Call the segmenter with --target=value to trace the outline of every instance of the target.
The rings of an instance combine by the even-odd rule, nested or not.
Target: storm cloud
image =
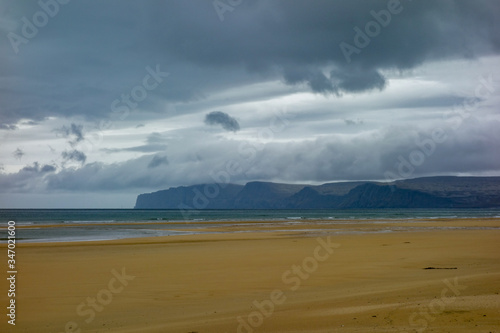
[[[163,156],[155,155],[152,159],[150,163],[148,164],[148,168],[155,168],[161,165],[168,165],[168,160],[166,156]]]
[[[19,148],[17,148],[13,153],[13,155],[15,158],[20,160],[25,154],[25,152]]]
[[[61,153],[62,158],[66,161],[73,161],[81,163],[83,165],[85,162],[87,158],[85,154],[85,153],[82,152],[77,150],[74,150],[70,151],[65,151]]]
[[[236,132],[236,131],[240,130],[240,126],[236,119],[223,112],[218,111],[214,111],[212,112],[211,112],[205,116],[205,123],[209,125],[221,125],[225,130],[230,131]]]
[[[0,122],[4,128],[26,118],[39,121],[51,116],[84,116],[91,119],[105,118],[113,113],[112,102],[141,83],[146,74],[145,67],[157,65],[172,74],[161,84],[147,92],[148,98],[140,102],[140,106],[160,113],[165,101],[173,102],[195,100],[214,88],[257,79],[255,75],[280,78],[290,84],[305,82],[313,92],[336,93],[338,89],[355,92],[383,88],[387,79],[382,72],[386,70],[409,70],[428,61],[459,58],[470,59],[498,53],[500,46],[500,29],[496,23],[500,13],[500,7],[496,1],[401,1],[391,16],[380,24],[376,18],[388,11],[388,1],[287,1],[283,0],[246,2],[237,7],[224,22],[220,22],[211,1],[178,1],[140,3],[117,1],[79,3],[75,2],[61,8],[57,17],[36,36],[37,43],[20,44],[17,56],[8,38],[2,39],[2,62],[10,65],[2,70],[4,77],[12,74],[13,69],[23,66],[23,75],[2,84],[5,94],[2,99],[6,112],[0,113]],[[6,24],[2,30],[22,35],[21,17],[41,9],[35,3],[22,6],[17,0],[4,1]],[[348,63],[341,47],[341,43],[348,43],[359,50]],[[376,34],[365,32],[371,21],[379,27]],[[113,25],[112,22],[128,22],[127,25]],[[358,36],[356,31],[362,31],[366,40]],[[53,42],[52,47],[45,52],[45,45]],[[209,82],[198,78],[210,76]],[[299,73],[291,73],[291,68],[298,69]],[[119,53],[120,61],[112,61]],[[106,36],[113,36],[112,44]],[[132,98],[131,105],[139,104]],[[238,66],[242,70],[235,76]]]
[[[69,126],[64,126],[53,131],[65,138],[68,138],[68,143],[72,146],[74,146],[80,142],[84,140],[83,127],[83,125],[78,125],[74,123],[73,123]]]
[[[48,173],[56,171],[56,167],[52,165],[47,165],[39,166],[41,165],[37,162],[34,162],[33,165],[28,165],[24,167],[21,171],[25,172],[38,173],[45,174],[43,173]]]
[[[72,1],[60,6],[57,14],[33,36],[23,36],[25,17],[30,21],[41,8],[38,2],[4,1],[0,7],[0,55],[0,166],[0,194],[6,205],[31,201],[9,199],[14,192],[46,201],[57,197],[62,204],[73,207],[69,194],[121,192],[123,196],[112,195],[97,201],[103,205],[120,206],[124,195],[130,207],[138,192],[217,181],[222,173],[231,171],[230,182],[243,183],[254,180],[298,182],[323,182],[349,180],[385,180],[388,174],[402,178],[430,175],[500,175],[500,138],[497,133],[500,126],[500,4],[497,0],[388,1],[266,0],[244,1],[221,14],[210,1]],[[444,133],[447,139],[430,142],[433,133]],[[409,163],[411,172],[401,172],[400,163]]]

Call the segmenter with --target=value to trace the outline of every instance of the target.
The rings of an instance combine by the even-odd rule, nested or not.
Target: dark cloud
[[[98,192],[114,190],[131,190],[135,197],[137,189],[154,188],[162,188],[172,181],[172,175],[165,172],[164,168],[147,168],[152,161],[151,156],[144,156],[139,158],[129,160],[125,162],[108,164],[97,162],[87,164],[79,168],[66,168],[55,174],[49,175],[46,180],[46,186],[48,190],[83,191],[87,191]]]
[[[53,131],[55,132],[66,138],[70,138],[68,142],[72,147],[84,140],[83,127],[83,125],[78,125],[72,122],[70,126],[63,126],[62,128],[56,129]]]
[[[284,78],[286,83],[293,85],[302,83],[306,83],[310,87],[312,91],[319,93],[338,93],[338,87],[333,85],[332,81],[328,78],[319,70],[311,70],[296,68],[287,68],[284,72]]]
[[[497,54],[500,50],[500,28],[497,23],[500,16],[500,6],[496,0],[465,1],[453,0],[428,2],[402,0],[397,12],[384,21],[380,16],[387,11],[388,0],[364,1],[286,0],[264,1],[247,1],[236,7],[224,22],[220,21],[211,1],[175,1],[136,3],[132,1],[114,1],[82,3],[75,2],[65,7],[36,37],[36,41],[21,45],[16,58],[7,37],[3,39],[0,57],[4,66],[0,67],[0,76],[10,80],[0,83],[2,106],[0,121],[3,127],[16,124],[20,119],[43,120],[50,116],[81,116],[91,119],[103,119],[113,114],[112,101],[131,94],[133,88],[141,86],[149,66],[170,73],[158,86],[147,92],[147,98],[120,115],[148,109],[157,117],[164,116],[165,102],[187,102],[205,98],[209,92],[264,79],[280,79],[289,84],[306,83],[312,91],[320,93],[357,92],[384,88],[387,84],[384,70],[408,70],[430,61],[452,59],[471,59],[485,55]],[[37,4],[25,6],[14,0],[6,0],[4,5],[13,16],[5,18],[15,23],[23,16],[31,17],[38,8]],[[343,42],[357,48],[348,62],[340,46]],[[366,36],[366,28],[379,25],[361,44],[356,28]],[[12,25],[13,32],[20,33],[21,26]]]
[[[211,112],[205,116],[205,123],[209,125],[221,125],[225,130],[230,131],[236,132],[236,131],[240,130],[240,126],[236,119],[230,116],[226,113],[219,111],[215,111]]]
[[[16,130],[18,127],[16,125],[8,124],[0,124],[0,130]]]
[[[386,84],[386,79],[378,71],[374,70],[364,71],[359,69],[347,70],[331,70],[329,77],[319,70],[306,70],[293,68],[285,70],[284,75],[285,82],[292,85],[306,82],[313,92],[320,93],[333,93],[337,95],[341,92],[362,92],[367,90],[376,89],[381,90],[385,88]]]
[[[19,148],[17,148],[13,153],[13,155],[15,158],[20,160],[25,154],[25,152]]]
[[[16,173],[4,174],[6,173],[0,173],[0,192],[13,193],[31,193],[42,192],[47,189],[45,179],[50,175],[54,174],[56,170],[56,167],[52,165],[45,165],[41,166],[39,162],[35,162],[31,165],[27,165]]]
[[[374,70],[368,71],[357,70],[353,71],[335,70],[330,73],[331,80],[337,83],[335,84],[340,90],[348,92],[362,92],[367,90],[376,89],[380,90],[384,89],[386,83],[386,79],[378,72]]]
[[[21,169],[21,172],[40,173],[42,174],[54,172],[56,171],[56,167],[52,165],[47,165],[39,166],[41,165],[37,162],[34,162],[33,165],[29,166],[26,166]]]
[[[363,121],[358,119],[359,120],[344,119],[345,124],[349,126],[362,125],[364,122]]]
[[[82,165],[86,163],[85,162],[87,158],[86,154],[80,151],[76,150],[71,150],[73,151],[63,151],[61,155],[65,162],[66,161],[72,161],[81,163]]]
[[[45,165],[41,168],[41,172],[44,173],[54,172],[58,169],[55,166],[51,165]]]
[[[21,171],[28,172],[39,172],[39,166],[38,162],[36,162],[32,165],[34,166],[26,166],[21,169]]]
[[[161,165],[167,165],[169,164],[168,160],[166,156],[163,156],[155,155],[152,159],[150,163],[148,164],[148,168],[155,168]]]

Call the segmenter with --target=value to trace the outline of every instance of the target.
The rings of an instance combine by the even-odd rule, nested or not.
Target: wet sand
[[[316,220],[301,226],[260,223],[258,227],[236,226],[232,222],[212,229],[207,222],[207,230],[221,233],[90,242],[18,244],[16,249],[18,268],[16,292],[17,315],[15,328],[8,325],[5,313],[0,328],[2,332],[187,332],[486,332],[500,332],[500,219],[462,220],[394,221],[380,226],[365,222],[347,221],[343,224],[329,225]],[[1,290],[8,290],[6,279],[2,279]],[[396,231],[400,225],[401,231],[385,232],[387,225]],[[2,303],[7,304],[6,293],[2,292]],[[2,244],[1,251],[6,252],[6,246]]]

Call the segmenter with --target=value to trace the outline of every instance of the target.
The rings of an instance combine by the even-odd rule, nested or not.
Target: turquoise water
[[[384,221],[447,218],[500,218],[500,209],[383,209],[355,210],[203,210],[199,211],[110,209],[111,210],[93,209],[57,209],[1,209],[0,214],[0,238],[5,243],[7,222],[11,220],[15,221],[17,227],[24,226],[30,228],[18,228],[16,236],[19,242],[89,241],[126,238],[174,235],[196,233],[196,229],[207,228],[206,222],[216,222],[233,221],[237,224],[253,221],[268,221],[276,225],[295,224],[306,223],[310,220],[321,220],[329,224],[341,223],[341,220],[362,220],[379,224]],[[49,224],[51,228],[39,228]],[[195,231],[182,231],[188,228]],[[98,225],[104,223],[108,225]]]

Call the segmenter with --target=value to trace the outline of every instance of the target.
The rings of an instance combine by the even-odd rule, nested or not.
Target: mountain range
[[[400,180],[389,183],[385,182],[363,181],[328,183],[322,185],[288,184],[254,181],[245,185],[231,184],[204,184],[189,186],[182,186],[145,194],[138,195],[136,202],[135,209],[339,209],[362,208],[477,208],[500,207],[500,177],[468,177],[440,176]]]

